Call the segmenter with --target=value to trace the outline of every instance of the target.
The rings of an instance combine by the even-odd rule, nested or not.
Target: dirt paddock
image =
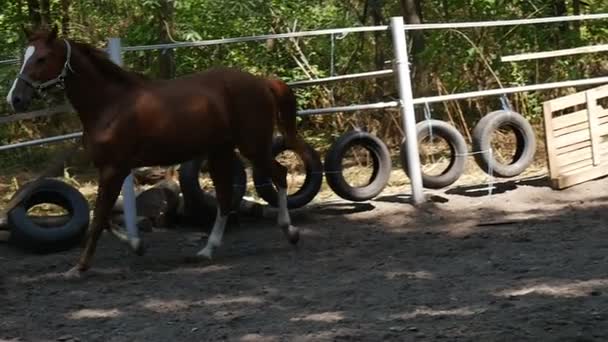
[[[388,193],[374,201],[356,204],[342,201],[319,203],[293,212],[292,221],[301,228],[302,238],[298,251],[290,248],[272,219],[246,219],[228,228],[224,243],[212,263],[190,260],[204,241],[200,229],[157,230],[143,234],[149,247],[146,256],[136,256],[109,234],[102,237],[91,272],[80,281],[68,281],[58,276],[75,262],[79,250],[37,257],[0,244],[0,341],[412,341],[608,341],[608,243],[606,179],[590,182],[562,191],[551,190],[544,179],[532,179],[516,183],[503,182],[490,198],[486,192],[467,192],[467,188],[431,192],[434,201],[417,210],[404,197]]]

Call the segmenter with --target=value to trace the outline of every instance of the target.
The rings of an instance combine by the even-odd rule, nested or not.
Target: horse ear
[[[54,24],[52,27],[51,31],[47,39],[47,43],[48,41],[49,43],[53,41],[57,38],[58,30],[57,26]]]

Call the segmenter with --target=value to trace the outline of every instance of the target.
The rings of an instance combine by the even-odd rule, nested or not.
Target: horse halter
[[[66,60],[64,64],[63,68],[61,72],[58,76],[53,79],[44,82],[40,82],[30,79],[26,74],[20,73],[17,77],[25,82],[39,93],[46,88],[59,83],[59,87],[64,88],[64,80],[67,74],[68,70],[74,73],[74,71],[70,63],[71,55],[71,46],[69,42],[65,39],[63,39],[66,45]]]

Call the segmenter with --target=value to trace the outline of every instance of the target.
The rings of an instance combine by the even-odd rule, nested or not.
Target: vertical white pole
[[[132,171],[124,180],[122,188],[124,212],[123,215],[128,237],[132,247],[135,249],[139,248],[140,241],[139,239],[138,228],[136,224],[136,210],[134,184]],[[117,64],[122,66],[121,42],[120,38],[110,38],[108,42],[108,52],[111,60]]]
[[[412,200],[414,204],[419,204],[425,201],[422,183],[422,179],[418,146],[412,88],[410,76],[409,64],[403,18],[401,17],[391,17],[391,28],[395,58],[394,63],[395,73],[397,77],[400,102],[400,109],[402,116],[406,141],[407,157],[407,161],[412,191]]]

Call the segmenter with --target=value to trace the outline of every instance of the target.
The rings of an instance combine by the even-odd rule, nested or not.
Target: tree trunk
[[[40,8],[40,4],[38,0],[27,0],[28,10],[28,12],[31,24],[35,26],[39,26],[41,22]]]
[[[573,0],[573,14],[576,15],[580,15],[581,13],[581,1],[579,0]],[[580,42],[581,37],[581,33],[580,29],[581,25],[579,21],[573,21],[573,26],[576,31],[577,35],[577,37]]]
[[[374,31],[374,54],[375,68],[378,70],[383,69],[384,63],[384,55],[381,40],[383,36],[383,33],[379,31]],[[383,4],[383,0],[370,0],[371,4],[371,15],[374,26],[382,25],[383,21],[382,8]]]
[[[554,38],[555,42],[558,47],[562,47],[564,45],[560,43],[565,40],[564,34],[565,36],[568,31],[568,22],[562,22],[557,25],[559,31]],[[567,15],[567,11],[566,0],[554,0],[553,7],[555,17],[556,16],[563,16]]]
[[[170,43],[174,30],[173,13],[174,15],[174,0],[160,0],[161,5],[159,11],[160,16],[159,29],[160,39],[162,43]],[[159,50],[159,77],[166,79],[174,78],[175,72],[174,49],[169,49],[165,50]]]
[[[429,86],[433,82],[426,80],[429,74],[424,61],[420,56],[425,48],[424,36],[422,31],[417,30],[408,32],[409,40],[411,41],[412,47],[410,57],[412,65],[413,83],[413,89],[412,89],[414,97],[421,97],[429,94],[431,90]],[[405,24],[420,24],[423,22],[423,18],[421,9],[422,4],[422,0],[400,0],[402,13]],[[420,113],[417,113],[417,118],[421,119]]]
[[[51,21],[50,0],[41,0],[40,4],[41,16],[41,22],[42,24],[51,25]]]
[[[380,70],[384,69],[384,63],[385,59],[382,39],[385,33],[378,31],[373,32],[374,42],[374,64],[375,70]],[[364,12],[369,10],[373,26],[383,25],[383,17],[382,10],[384,2],[383,0],[368,0],[366,8]],[[374,90],[374,95],[379,101],[383,96],[385,87],[384,84],[386,80],[380,78],[375,81],[376,86]]]
[[[401,2],[402,13],[404,20],[406,24],[420,24],[423,22],[422,17],[421,4],[422,6],[422,0],[400,0]],[[415,55],[423,51],[425,46],[423,33],[419,30],[409,32],[412,42],[412,54]]]
[[[62,31],[63,35],[69,35],[70,18],[69,16],[70,0],[61,0],[61,9],[62,15],[61,13]]]

